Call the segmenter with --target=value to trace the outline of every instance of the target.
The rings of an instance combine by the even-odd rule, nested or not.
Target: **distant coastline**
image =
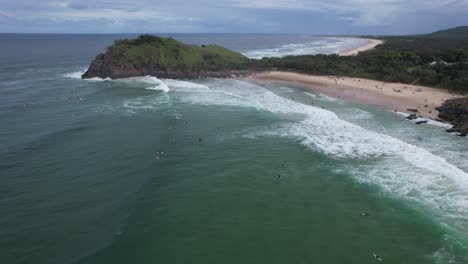
[[[383,44],[383,42],[382,40],[372,39],[367,39],[366,38],[367,42],[365,45],[347,50],[338,54],[341,56],[352,56],[356,55],[360,52],[366,51],[372,49],[381,44]]]

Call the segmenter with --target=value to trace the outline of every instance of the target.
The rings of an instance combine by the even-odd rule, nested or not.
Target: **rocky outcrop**
[[[97,55],[86,72],[82,76],[82,78],[91,78],[95,77],[112,79],[134,77],[150,75],[162,78],[187,79],[193,79],[203,77],[230,77],[249,74],[253,72],[250,59],[241,54],[235,52],[216,45],[201,46],[189,45],[179,42],[171,38],[164,38],[148,35],[142,35],[136,39],[127,39],[115,41],[113,45],[109,47],[105,53]]]
[[[417,115],[413,113],[414,114],[410,114],[410,115],[405,118],[409,120],[413,120],[418,119],[418,116]]]
[[[468,97],[462,97],[464,98],[459,98],[447,100],[441,106],[436,108],[439,112],[439,118],[440,118],[451,123],[454,127],[447,132],[458,132],[460,135],[465,136],[468,134]]]
[[[94,60],[86,72],[82,76],[82,78],[87,79],[96,77],[101,78],[109,78],[113,79],[134,77],[151,75],[160,78],[181,79],[214,78],[222,78],[249,75],[257,71],[250,69],[225,69],[219,68],[218,70],[202,69],[189,69],[182,67],[162,67],[159,65],[148,65],[136,63],[135,64],[121,63],[114,59],[114,55],[111,51],[103,54],[99,54]]]
[[[107,53],[103,54],[99,54],[94,60],[86,72],[82,76],[82,78],[87,79],[96,77],[101,78],[109,78],[113,79],[146,76],[148,75],[160,78],[180,79],[215,78],[223,78],[249,75],[255,72],[255,71],[248,69],[240,70],[224,69],[215,70],[197,69],[186,69],[174,67],[166,67],[152,66],[137,64],[117,64],[112,55]]]

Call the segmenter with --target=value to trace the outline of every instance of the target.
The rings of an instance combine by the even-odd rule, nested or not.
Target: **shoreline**
[[[338,55],[343,56],[352,56],[356,55],[360,52],[366,51],[372,49],[381,44],[383,44],[383,42],[382,40],[374,39],[364,39],[368,41],[366,45],[365,45],[340,52]]]
[[[459,97],[459,94],[452,94],[445,90],[429,87],[405,84],[401,83],[388,83],[380,81],[347,77],[329,76],[318,76],[289,72],[271,71],[269,72],[259,73],[246,79],[277,81],[301,85],[305,89],[319,92],[332,97],[353,103],[376,106],[392,111],[396,111],[409,114],[415,113],[417,116],[434,120],[441,121],[438,117],[438,112],[435,108],[439,106],[446,100]]]

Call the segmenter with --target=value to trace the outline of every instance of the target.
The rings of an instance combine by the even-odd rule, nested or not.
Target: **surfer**
[[[382,258],[374,253],[373,255],[375,259],[377,259],[379,261],[383,261]]]

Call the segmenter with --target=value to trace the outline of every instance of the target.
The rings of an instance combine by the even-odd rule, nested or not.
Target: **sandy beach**
[[[408,113],[412,113],[407,109],[418,109],[417,115],[427,118],[436,119],[439,112],[435,108],[441,105],[442,102],[448,99],[458,97],[458,94],[451,94],[446,90],[420,86],[398,83],[387,83],[379,81],[347,77],[325,76],[317,76],[287,72],[272,71],[258,74],[249,78],[259,80],[271,80],[287,82],[298,84],[302,86],[306,89],[317,91],[329,96],[360,104],[372,105],[379,106],[385,109],[398,111]]]
[[[375,48],[378,44],[379,45],[383,43],[383,41],[375,39],[365,39],[369,42],[366,45],[362,46],[352,49],[345,51],[339,54],[341,56],[351,56],[356,55],[360,52]]]

